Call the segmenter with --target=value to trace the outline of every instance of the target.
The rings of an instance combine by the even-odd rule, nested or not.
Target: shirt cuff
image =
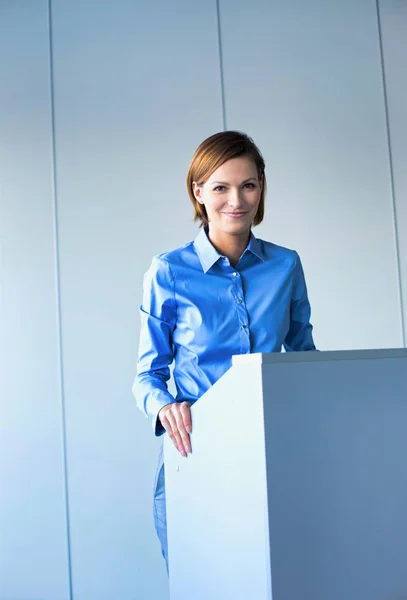
[[[147,410],[148,414],[151,418],[152,426],[155,436],[161,436],[165,431],[164,427],[162,426],[158,416],[159,411],[165,406],[171,403],[175,403],[175,400],[169,392],[165,392],[161,390],[155,390],[150,397],[147,402]]]

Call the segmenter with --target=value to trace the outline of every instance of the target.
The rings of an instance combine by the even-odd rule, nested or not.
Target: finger
[[[190,403],[186,402],[182,402],[180,410],[183,418],[184,426],[186,430],[189,434],[192,433],[192,421],[191,414]]]
[[[161,423],[164,428],[173,442],[177,450],[185,457],[191,450],[191,445],[188,433],[186,430],[184,420],[184,415],[186,415],[186,419],[189,424],[191,423],[190,408],[190,403],[186,402],[181,403],[176,403],[163,407],[160,412],[159,415]]]
[[[177,416],[177,410],[174,405],[166,415],[168,424],[168,429],[167,431],[175,446],[180,453],[184,456],[186,456],[186,452],[184,446],[179,429],[178,425]]]
[[[177,443],[175,434],[173,429],[177,430],[176,423],[174,418],[171,414],[171,407],[164,407],[159,414],[161,424],[177,448]]]
[[[192,448],[190,435],[192,431],[192,423],[191,412],[189,403],[182,403],[180,407],[180,412],[183,423],[185,434],[185,438],[183,438],[184,446],[188,454],[192,452]]]
[[[176,421],[179,433],[182,441],[183,447],[187,455],[190,451],[191,453],[190,440],[189,435],[185,427],[182,410],[180,404],[176,413]]]

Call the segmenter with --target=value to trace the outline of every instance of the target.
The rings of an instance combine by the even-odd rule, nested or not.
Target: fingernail
[[[191,453],[191,449],[189,445],[186,445],[185,448],[187,453]]]

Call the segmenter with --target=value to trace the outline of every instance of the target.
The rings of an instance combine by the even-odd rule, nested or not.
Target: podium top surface
[[[396,348],[394,349],[380,349],[358,350],[322,351],[285,352],[263,353],[258,353],[235,355],[232,358],[232,366],[251,364],[291,363],[304,362],[320,362],[350,360],[399,359],[407,359],[407,348]]]

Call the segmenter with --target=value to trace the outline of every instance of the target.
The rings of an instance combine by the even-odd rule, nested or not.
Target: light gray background
[[[322,349],[405,347],[407,312],[407,77],[407,3],[400,0],[255,0],[157,1],[125,0],[0,0],[0,600],[154,600],[168,597],[165,570],[152,527],[151,495],[157,450],[148,422],[138,412],[131,394],[137,351],[142,277],[153,255],[194,239],[197,230],[183,183],[191,155],[203,138],[226,127],[249,132],[265,155],[269,187],[265,223],[255,230],[258,236],[295,248],[302,256],[312,304],[316,343]]]

